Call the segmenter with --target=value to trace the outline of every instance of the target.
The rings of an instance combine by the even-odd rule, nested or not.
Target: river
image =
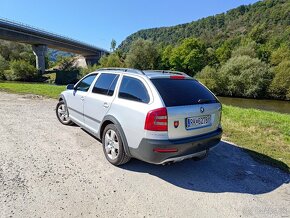
[[[290,114],[290,101],[269,100],[250,99],[240,98],[222,97],[218,97],[222,104],[235,106],[245,108],[253,108],[262,110],[271,111]]]

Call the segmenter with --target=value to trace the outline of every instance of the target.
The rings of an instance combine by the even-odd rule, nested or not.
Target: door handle
[[[85,97],[84,99],[84,95],[83,97],[82,95],[80,99],[83,101],[84,101]]]
[[[108,106],[110,105],[106,102],[104,102],[103,106],[106,108],[110,107]]]

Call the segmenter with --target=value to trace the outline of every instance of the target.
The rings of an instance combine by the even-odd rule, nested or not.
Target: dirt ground
[[[121,167],[116,167],[109,164],[104,157],[101,144],[94,138],[77,126],[64,126],[59,123],[55,115],[56,100],[30,96],[10,94],[0,92],[0,217],[250,217],[290,217],[290,175],[269,166],[256,162],[246,153],[239,148],[229,143],[221,142],[210,154],[207,159],[199,162],[188,160],[168,166],[157,166],[134,160]]]

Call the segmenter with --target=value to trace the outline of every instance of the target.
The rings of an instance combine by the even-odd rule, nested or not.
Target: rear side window
[[[131,100],[139,102],[148,103],[150,99],[147,91],[146,88],[143,83],[139,80],[135,78],[131,77],[124,76],[122,80],[122,81],[119,92],[119,98],[128,99],[126,100]]]
[[[96,82],[92,91],[94,93],[106,95],[112,96],[114,92],[117,81],[118,81],[119,75],[113,74],[106,74],[104,73],[100,75]]]
[[[202,85],[198,81],[191,79],[184,79],[180,80],[180,79],[161,78],[159,79],[153,79],[151,80],[159,92],[164,102],[166,107],[191,105],[202,103],[216,103],[217,101],[214,95],[210,92]]]
[[[94,75],[90,75],[86,77],[78,83],[76,89],[80,91],[87,92],[95,78],[97,74],[92,74]]]

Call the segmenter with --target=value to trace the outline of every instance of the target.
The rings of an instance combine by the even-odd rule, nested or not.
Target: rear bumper
[[[181,160],[195,156],[194,154],[200,154],[204,151],[213,147],[219,143],[221,139],[222,133],[222,129],[220,128],[216,130],[216,131],[202,135],[188,138],[184,139],[170,140],[164,140],[142,139],[142,140],[138,148],[134,149],[130,147],[130,152],[132,156],[144,161],[155,164],[160,164],[164,163],[168,161]],[[157,148],[160,149],[177,149],[177,152],[167,153],[154,152],[153,150]]]

